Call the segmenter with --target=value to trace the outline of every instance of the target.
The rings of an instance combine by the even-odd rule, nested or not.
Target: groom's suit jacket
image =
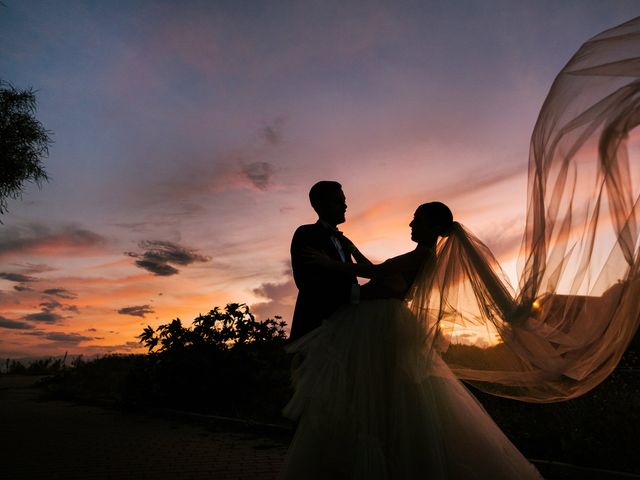
[[[315,265],[310,265],[304,258],[307,248],[319,251],[338,261],[343,261],[331,237],[335,236],[341,244],[346,257],[346,262],[352,263],[351,255],[347,255],[348,249],[341,234],[337,235],[329,228],[319,221],[314,224],[302,225],[296,231],[293,237],[291,247],[291,260],[294,279],[299,292],[296,303],[291,328],[290,339],[294,340],[319,327],[323,319],[331,315],[339,306],[350,302],[352,285],[357,284],[357,278],[353,275],[335,272]]]

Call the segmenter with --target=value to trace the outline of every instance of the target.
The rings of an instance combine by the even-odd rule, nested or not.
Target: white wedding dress
[[[323,322],[321,327],[295,342],[289,349],[302,355],[304,359],[295,374],[294,384],[295,392],[284,412],[287,417],[299,422],[281,475],[283,479],[497,479],[541,479],[537,471],[506,437],[480,404],[455,376],[432,348],[429,334],[403,300],[381,299],[344,307]]]

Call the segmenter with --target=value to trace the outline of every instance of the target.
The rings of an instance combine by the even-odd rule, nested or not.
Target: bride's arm
[[[344,236],[343,239],[348,249],[348,253],[353,256],[356,263],[361,264],[372,264],[372,262],[363,254],[359,251],[353,242]]]
[[[416,262],[420,260],[416,257],[416,251],[408,253],[385,261],[379,264],[372,264],[366,257],[362,256],[367,263],[346,263],[332,259],[325,255],[310,251],[308,257],[310,262],[324,268],[343,273],[351,274],[359,277],[372,279],[386,277],[400,273],[405,270],[411,268],[415,268]]]
[[[363,263],[347,263],[335,260],[325,255],[315,251],[309,251],[307,255],[307,260],[310,264],[314,264],[319,267],[337,272],[355,275],[355,276],[370,279],[380,275],[381,268],[383,264]]]

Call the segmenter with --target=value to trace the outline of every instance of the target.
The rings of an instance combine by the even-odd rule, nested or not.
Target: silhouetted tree
[[[204,315],[199,315],[190,326],[184,326],[179,318],[154,328],[148,325],[138,337],[141,343],[148,348],[150,355],[145,356],[146,364],[146,376],[136,377],[135,385],[142,398],[150,399],[153,403],[232,416],[248,417],[278,418],[280,410],[290,394],[289,385],[290,359],[284,348],[287,340],[285,329],[286,323],[279,317],[258,321],[245,303],[229,303],[223,308],[217,306]]]
[[[157,352],[161,353],[179,350],[187,347],[208,345],[223,350],[242,345],[273,341],[278,342],[284,342],[286,335],[284,328],[287,324],[278,316],[261,321],[257,321],[246,304],[230,303],[223,309],[217,306],[206,315],[199,315],[193,322],[193,328],[184,327],[178,317],[167,324],[160,325],[154,330],[152,326],[147,326],[139,336],[140,341],[151,353],[159,346]]]
[[[40,187],[43,180],[49,180],[41,162],[42,158],[48,155],[48,148],[51,142],[50,134],[35,117],[36,107],[36,96],[33,89],[18,90],[10,84],[0,80],[0,214],[7,212],[7,199],[20,197],[23,191],[25,182],[34,182]]]

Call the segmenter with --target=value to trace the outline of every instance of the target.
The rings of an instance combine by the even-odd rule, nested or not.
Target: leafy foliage
[[[290,395],[289,377],[290,359],[284,348],[286,339],[285,324],[279,317],[258,322],[246,304],[232,303],[223,308],[216,307],[207,314],[198,316],[190,326],[184,326],[179,318],[154,328],[148,325],[138,337],[149,350],[148,355],[110,356],[88,362],[77,361],[73,369],[64,372],[48,382],[47,389],[54,396],[84,401],[99,401],[131,408],[161,407],[275,422],[281,421],[280,412]]]
[[[193,328],[183,327],[179,317],[167,324],[161,325],[154,329],[148,325],[138,337],[151,353],[159,346],[157,353],[175,352],[188,347],[214,346],[222,350],[228,350],[234,347],[256,343],[273,342],[282,342],[287,338],[284,329],[286,322],[280,321],[281,317],[276,316],[275,319],[267,319],[261,322],[257,321],[246,304],[231,303],[226,305],[224,310],[217,306],[206,315],[199,315],[193,322]]]
[[[43,180],[49,180],[40,160],[48,154],[48,148],[51,142],[50,134],[35,117],[36,107],[36,96],[33,89],[20,90],[7,83],[0,80],[0,214],[5,213],[7,209],[7,199],[21,197],[25,182],[35,182],[39,187]]]
[[[280,410],[289,394],[289,359],[283,348],[286,340],[285,324],[280,317],[257,321],[246,304],[230,303],[223,309],[217,306],[205,315],[199,315],[188,328],[177,318],[154,329],[150,326],[146,327],[138,338],[148,348],[150,355],[149,373],[156,402],[171,406],[234,416],[278,418]]]

